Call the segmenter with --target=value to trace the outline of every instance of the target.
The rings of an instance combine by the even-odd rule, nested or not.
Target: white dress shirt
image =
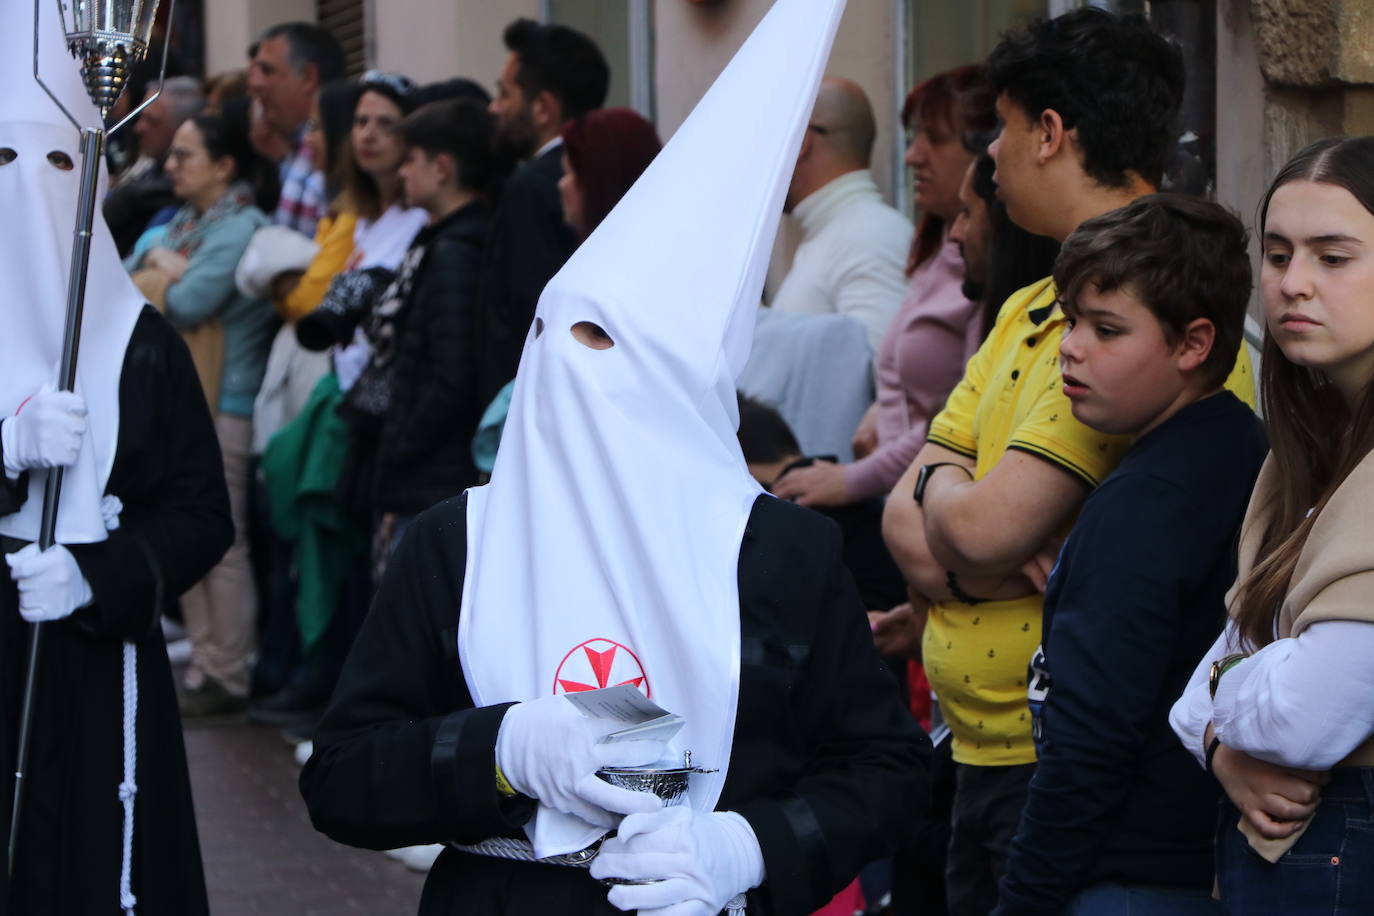
[[[1205,755],[1204,734],[1209,721],[1224,745],[1272,763],[1303,769],[1327,770],[1348,755],[1374,732],[1374,625],[1357,621],[1336,620],[1315,622],[1295,637],[1276,640],[1229,669],[1220,680],[1215,700],[1207,696],[1211,662],[1238,651],[1240,639],[1232,620],[1196,668],[1188,686],[1171,710],[1170,723],[1182,742],[1202,764]]]
[[[797,204],[791,212],[804,234],[790,269],[770,304],[780,311],[815,314],[838,313],[855,319],[865,327],[871,350],[875,352],[906,291],[905,265],[914,230],[910,221],[883,201],[869,170],[860,170],[838,177]]]

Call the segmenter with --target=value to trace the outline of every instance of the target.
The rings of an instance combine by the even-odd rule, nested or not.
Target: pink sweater
[[[947,241],[912,274],[906,295],[883,337],[876,361],[876,424],[878,447],[873,453],[845,467],[846,483],[851,499],[856,501],[885,495],[902,476],[926,440],[928,425],[961,378],[967,361],[978,348],[981,335],[981,304],[967,300],[960,291],[965,269],[957,244]]]

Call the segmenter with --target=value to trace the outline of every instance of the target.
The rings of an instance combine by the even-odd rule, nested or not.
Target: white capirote
[[[78,131],[33,78],[33,60],[28,50],[33,32],[33,4],[17,1],[0,4],[0,35],[15,36],[19,49],[0,57],[0,200],[5,201],[5,218],[0,221],[0,365],[0,418],[11,417],[22,402],[45,386],[56,383],[62,348],[73,234],[76,221],[81,162]],[[65,473],[56,532],[58,543],[92,543],[107,537],[99,506],[114,462],[119,428],[119,386],[127,345],[145,301],[125,272],[106,223],[97,211],[92,234],[85,310],[75,390],[86,403],[88,426],[81,450]],[[66,52],[54,3],[40,4],[40,70],[51,89],[83,125],[99,126],[100,117],[82,85],[77,64]],[[0,518],[0,534],[33,542],[38,536],[47,470],[30,471],[28,498],[20,510]],[[104,199],[104,164],[97,199]]]
[[[481,706],[629,682],[687,722],[670,747],[675,757],[690,748],[697,764],[719,770],[693,779],[688,802],[699,811],[715,809],[729,766],[739,684],[740,623],[737,566],[745,526],[761,489],[748,473],[738,444],[735,381],[749,354],[754,316],[791,174],[844,4],[841,0],[779,0],[641,178],[545,288],[526,343],[491,484],[468,491],[468,553],[458,641],[462,666],[472,697]],[[541,804],[531,831],[536,856],[580,850],[605,829]],[[576,336],[580,327],[605,333],[599,349]]]

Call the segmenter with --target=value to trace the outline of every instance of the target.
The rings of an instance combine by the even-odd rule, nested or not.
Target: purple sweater
[[[926,440],[928,425],[962,377],[967,361],[980,345],[980,304],[967,300],[960,291],[965,269],[957,244],[947,241],[912,274],[905,298],[883,337],[876,362],[876,424],[878,447],[873,453],[845,467],[845,480],[852,501],[884,496],[907,469]]]

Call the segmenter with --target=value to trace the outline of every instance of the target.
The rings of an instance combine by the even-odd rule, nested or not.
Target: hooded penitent
[[[0,35],[6,36],[10,48],[0,59],[0,194],[4,214],[0,224],[0,415],[7,418],[44,385],[56,385],[61,356],[72,245],[80,183],[80,139],[78,130],[33,78],[33,3],[29,0],[7,0],[0,4]],[[57,528],[58,543],[91,543],[106,537],[99,505],[114,462],[119,425],[119,383],[125,351],[144,301],[122,266],[107,226],[97,211],[91,245],[89,274],[75,390],[87,401],[88,431],[76,464],[65,472]],[[66,50],[55,2],[40,3],[39,74],[82,126],[99,126],[100,118],[81,81],[78,64]],[[31,471],[28,498],[21,510],[0,519],[0,534],[31,541],[37,541],[47,471]],[[103,165],[100,198],[105,189]]]
[[[694,778],[690,803],[703,810],[715,808],[728,768],[739,681],[738,557],[744,529],[760,489],[747,472],[736,438],[735,378],[748,358],[754,316],[790,177],[843,6],[843,0],[779,0],[640,180],[544,289],[525,347],[492,484],[469,491],[467,564],[459,638],[461,661],[473,697],[480,706],[630,682],[688,722],[673,743],[674,754],[691,749],[695,763],[721,772]],[[604,831],[541,806],[531,831],[537,856],[581,849]],[[583,322],[602,328],[614,346],[595,350],[573,335]]]

